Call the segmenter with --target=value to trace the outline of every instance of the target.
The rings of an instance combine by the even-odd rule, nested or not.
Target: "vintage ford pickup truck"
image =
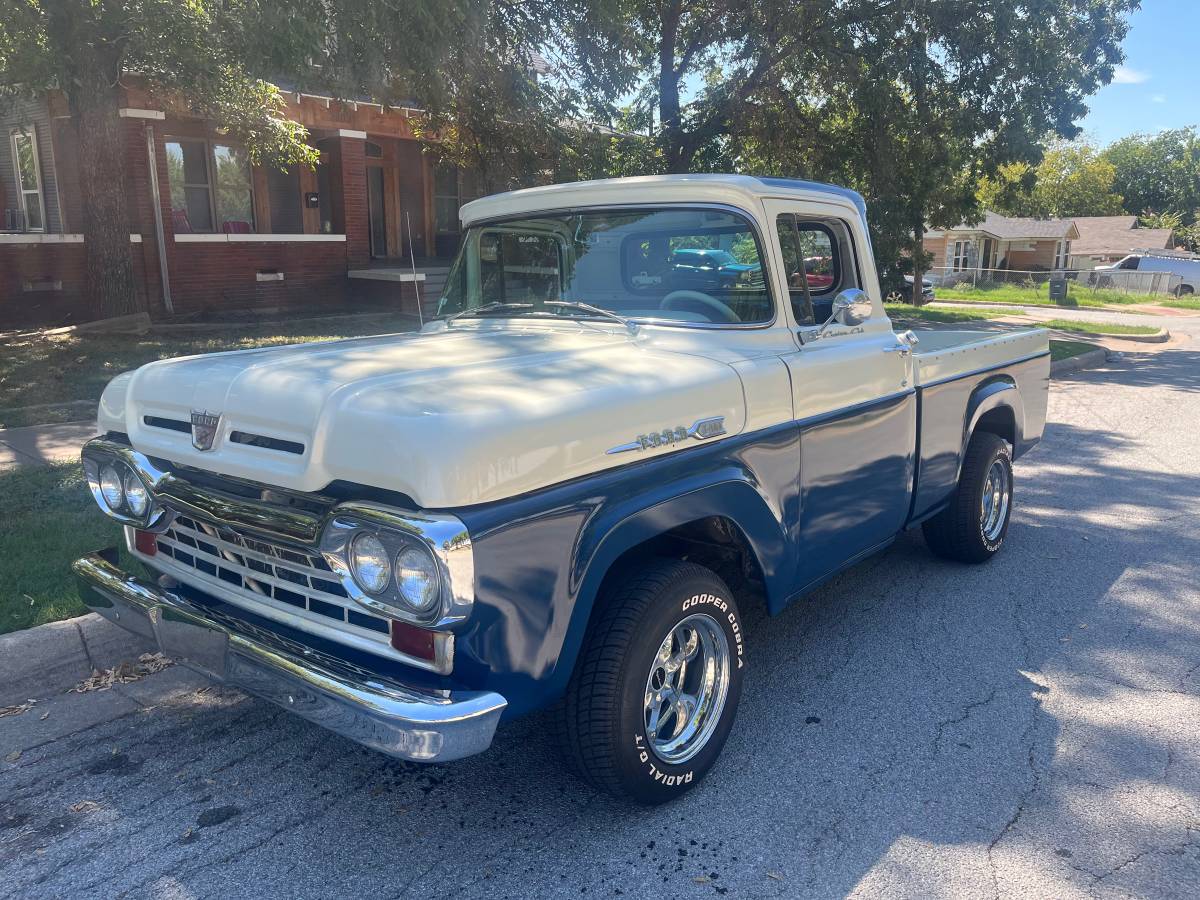
[[[99,507],[124,525],[128,551],[151,575],[119,569],[115,547],[74,564],[87,605],[186,663],[376,750],[407,760],[443,762],[484,751],[500,722],[544,708],[573,768],[598,787],[647,804],[675,798],[712,768],[733,724],[746,671],[741,610],[761,603],[772,615],[919,523],[933,552],[964,563],[987,561],[1004,544],[1014,501],[1012,463],[1040,440],[1046,414],[1049,357],[1046,331],[895,333],[882,304],[860,196],[846,189],[794,180],[732,176],[662,176],[558,185],[486,197],[462,207],[465,236],[434,319],[417,332],[167,360],[118,376],[102,395],[97,436],[82,451],[87,478]]]

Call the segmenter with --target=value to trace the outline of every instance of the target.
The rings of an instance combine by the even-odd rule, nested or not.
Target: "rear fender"
[[[989,413],[1002,409],[1010,411],[1013,419],[1012,434],[1008,436],[1015,450],[1020,447],[1023,438],[1025,417],[1023,403],[1015,381],[1009,374],[998,375],[983,382],[973,391],[967,405],[964,420],[964,427],[958,465],[959,476],[967,446],[978,427],[981,420]]]

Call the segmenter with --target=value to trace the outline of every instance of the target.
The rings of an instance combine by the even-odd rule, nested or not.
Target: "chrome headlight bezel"
[[[88,486],[97,505],[105,514],[124,525],[128,525],[141,530],[160,532],[168,528],[170,517],[165,508],[156,500],[155,489],[165,476],[129,447],[112,441],[96,439],[86,444],[80,457]],[[122,488],[121,502],[114,508],[108,501],[101,485],[101,473],[108,468],[113,469]],[[127,484],[133,479],[140,483],[145,492],[146,505],[141,514],[134,513],[129,502]]]
[[[428,629],[444,629],[464,620],[470,613],[474,597],[474,575],[470,540],[466,527],[455,516],[402,512],[376,504],[346,503],[336,507],[325,525],[320,540],[320,550],[351,599],[372,612]],[[353,542],[361,534],[370,534],[378,538],[388,551],[393,573],[385,589],[378,593],[367,592],[356,580],[350,562]],[[429,609],[418,609],[404,594],[395,575],[396,559],[411,548],[426,553],[437,574],[436,598]]]

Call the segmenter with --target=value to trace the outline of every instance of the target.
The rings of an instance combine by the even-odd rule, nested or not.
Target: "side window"
[[[1123,270],[1135,270],[1138,268],[1139,258],[1135,256],[1130,256],[1120,262],[1118,267]]]
[[[851,254],[848,236],[844,235],[844,226],[837,222],[807,219],[791,214],[784,214],[777,217],[777,228],[793,310],[798,322],[802,324],[814,324],[827,318],[833,295],[845,287],[853,285],[852,265],[846,265]]]

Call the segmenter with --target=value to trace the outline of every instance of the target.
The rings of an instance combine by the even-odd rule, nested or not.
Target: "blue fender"
[[[958,468],[961,475],[961,468],[966,449],[981,419],[988,413],[1005,407],[1012,412],[1014,423],[1013,446],[1015,451],[1020,447],[1023,438],[1025,417],[1023,404],[1020,393],[1011,375],[998,375],[983,382],[974,389],[968,401],[965,413],[961,448]]]
[[[496,690],[508,700],[507,718],[545,705],[564,693],[604,580],[614,562],[631,549],[674,528],[715,515],[728,519],[738,528],[762,569],[771,608],[781,607],[795,580],[795,535],[788,524],[799,521],[799,429],[789,424],[623,467],[520,498],[467,512],[462,517],[472,534],[478,580],[475,610],[468,628],[456,638],[456,676],[478,688]]]

